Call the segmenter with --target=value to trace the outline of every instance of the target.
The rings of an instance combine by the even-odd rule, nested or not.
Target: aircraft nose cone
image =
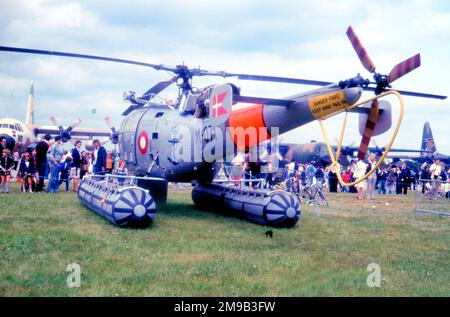
[[[7,134],[1,134],[0,137],[2,137],[6,138],[6,148],[7,148],[12,152],[14,148],[15,144],[15,139],[9,135]]]

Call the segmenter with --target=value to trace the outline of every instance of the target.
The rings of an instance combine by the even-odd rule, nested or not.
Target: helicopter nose
[[[15,146],[15,139],[9,135],[7,134],[0,134],[0,138],[4,137],[6,140],[6,148],[7,148],[12,152]]]

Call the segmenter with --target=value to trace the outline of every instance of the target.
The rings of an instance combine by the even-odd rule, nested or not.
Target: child
[[[65,159],[62,164],[61,162],[60,169],[60,176],[59,185],[61,185],[64,181],[66,184],[66,191],[69,191],[70,176],[70,172],[72,163],[72,158],[70,155],[66,155]]]
[[[3,149],[2,153],[2,157],[0,160],[0,169],[2,193],[9,193],[10,187],[10,180],[11,170],[13,169],[14,165],[14,161],[10,156],[10,150],[8,149]]]
[[[127,169],[124,161],[120,159],[117,164],[115,168],[114,174],[121,176],[125,176],[128,175],[128,171]],[[117,182],[121,187],[124,183],[126,178],[120,177],[117,178]]]
[[[26,185],[28,185],[28,190],[31,194],[32,193],[33,183],[33,179],[35,172],[35,168],[34,163],[30,158],[30,154],[29,152],[25,152],[23,156],[23,160],[21,161],[19,169],[21,174],[22,180],[22,188],[23,192],[26,192]]]

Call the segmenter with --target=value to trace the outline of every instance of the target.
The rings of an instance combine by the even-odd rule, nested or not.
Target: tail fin
[[[33,84],[31,84],[30,89],[30,93],[28,97],[27,110],[26,109],[25,124],[27,126],[33,126],[34,124],[34,88]]]
[[[423,129],[422,141],[421,150],[432,151],[432,153],[435,153],[437,149],[434,140],[430,124],[429,122],[425,122]],[[424,153],[420,154],[423,156],[425,155],[430,156],[433,154],[423,154]]]

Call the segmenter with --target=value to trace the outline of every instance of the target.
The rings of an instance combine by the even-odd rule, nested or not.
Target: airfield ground
[[[22,194],[14,187],[15,193],[0,195],[0,296],[305,296],[450,296],[450,219],[437,216],[413,217],[414,193],[407,196],[378,196],[375,201],[357,201],[352,194],[327,194],[331,208],[304,207],[301,221],[292,229],[273,229],[273,238],[265,238],[266,228],[237,219],[198,210],[194,207],[190,198],[190,188],[170,192],[168,204],[159,206],[156,222],[149,228],[142,230],[120,229],[94,214],[80,204],[74,193],[44,194]],[[81,288],[68,288],[66,266],[74,262],[81,264]],[[366,285],[369,263],[377,263],[381,269],[381,288],[371,288]]]

